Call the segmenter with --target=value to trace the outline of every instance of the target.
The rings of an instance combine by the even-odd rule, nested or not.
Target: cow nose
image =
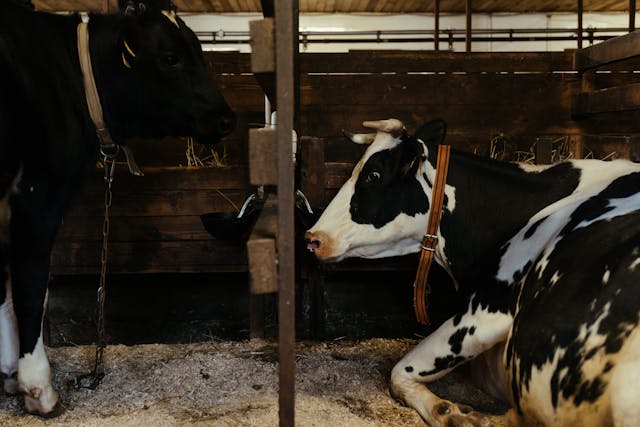
[[[236,123],[236,119],[235,114],[229,114],[219,118],[217,124],[217,128],[219,135],[224,136],[228,135],[235,129]]]
[[[320,247],[320,241],[315,237],[314,233],[307,231],[305,234],[305,239],[307,243],[307,249],[311,252],[313,252]]]

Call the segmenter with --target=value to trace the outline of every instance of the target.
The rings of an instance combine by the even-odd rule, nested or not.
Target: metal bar
[[[440,0],[435,0],[434,3],[434,49],[435,51],[439,51],[439,39],[440,17]]]
[[[471,0],[466,0],[466,8],[465,12],[466,18],[466,52],[471,52],[472,39],[471,35],[472,29],[472,7]]]
[[[577,16],[578,20],[577,29],[577,48],[580,49],[583,47],[583,0],[578,0],[578,5]]]
[[[109,12],[109,0],[103,0],[102,3],[102,9],[103,13],[108,14]]]
[[[295,309],[294,220],[294,172],[292,158],[292,134],[294,122],[295,96],[295,66],[298,50],[298,0],[281,0],[275,3],[276,34],[276,79],[278,115],[277,120],[278,158],[278,222],[277,245],[279,265],[279,295],[278,314],[279,342],[279,426],[284,427],[293,427],[295,423]]]
[[[629,32],[631,32],[635,31],[635,20],[636,4],[636,0],[629,0]]]

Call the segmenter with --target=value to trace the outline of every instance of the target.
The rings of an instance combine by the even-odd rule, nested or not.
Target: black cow
[[[50,264],[50,254],[58,226],[70,201],[94,166],[99,144],[96,128],[89,113],[77,47],[80,15],[66,16],[36,12],[18,2],[2,0],[0,4],[0,272],[0,368],[6,392],[24,392],[26,409],[30,412],[49,415],[57,405],[58,397],[51,385],[49,364],[43,346],[41,328]],[[192,136],[203,142],[215,142],[234,129],[234,116],[208,74],[199,43],[195,35],[175,13],[169,1],[140,0],[121,2],[121,13],[109,15],[89,15],[88,29],[90,58],[105,123],[113,140],[121,142],[130,137]]]
[[[441,377],[462,363],[473,360],[472,366],[485,390],[512,403],[512,421],[526,426],[640,426],[640,176],[640,165],[627,161],[572,160],[549,166],[532,166],[499,162],[456,151],[451,154],[441,223],[435,253],[436,261],[449,272],[467,303],[393,367],[390,386],[395,396],[417,410],[427,423],[434,426],[486,425],[488,420],[437,397],[425,385]],[[308,233],[309,247],[320,259],[337,260],[353,256],[373,258],[419,252],[431,203],[437,146],[444,138],[445,124],[437,120],[416,131],[416,137],[408,135],[398,120],[368,123],[379,130],[374,138],[358,138],[372,142],[351,176]]]

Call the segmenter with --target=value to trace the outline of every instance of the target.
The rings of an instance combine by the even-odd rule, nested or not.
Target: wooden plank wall
[[[531,152],[537,140],[546,139],[564,143],[575,156],[603,157],[615,151],[614,157],[635,157],[640,124],[638,112],[594,115],[580,119],[572,116],[573,98],[580,88],[580,77],[573,69],[572,52],[528,53],[482,53],[359,51],[346,54],[302,54],[300,60],[301,74],[299,136],[323,137],[326,142],[327,179],[325,202],[335,193],[350,171],[352,162],[358,158],[362,149],[349,143],[341,136],[342,130],[366,131],[359,126],[363,120],[396,117],[404,121],[410,131],[428,120],[440,117],[448,122],[448,142],[460,149],[487,155],[493,149],[495,156],[511,161],[524,152]],[[227,53],[206,53],[206,60],[221,90],[238,117],[238,128],[225,142],[215,148],[221,156],[224,152],[227,167],[192,170],[177,167],[186,164],[184,140],[133,141],[131,145],[147,176],[141,178],[129,177],[122,164],[115,181],[110,272],[163,272],[234,271],[246,268],[245,247],[215,240],[204,231],[199,219],[200,213],[235,210],[228,198],[238,207],[253,190],[246,175],[248,128],[263,126],[264,94],[250,71],[249,54]],[[53,271],[57,274],[97,273],[99,257],[103,190],[101,171],[97,172],[63,225],[53,256]],[[596,75],[596,87],[607,87],[637,80],[636,65],[632,62],[624,66],[615,66]]]

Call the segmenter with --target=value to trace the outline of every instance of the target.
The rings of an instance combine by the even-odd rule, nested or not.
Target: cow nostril
[[[310,252],[314,252],[316,250],[320,247],[320,241],[316,240],[309,240],[307,244],[307,248]]]
[[[320,247],[320,240],[316,239],[313,233],[307,232],[304,237],[307,243],[307,249],[312,252],[313,252]]]
[[[218,131],[220,135],[227,135],[234,130],[236,124],[236,120],[234,115],[227,116],[222,116],[218,121]]]

